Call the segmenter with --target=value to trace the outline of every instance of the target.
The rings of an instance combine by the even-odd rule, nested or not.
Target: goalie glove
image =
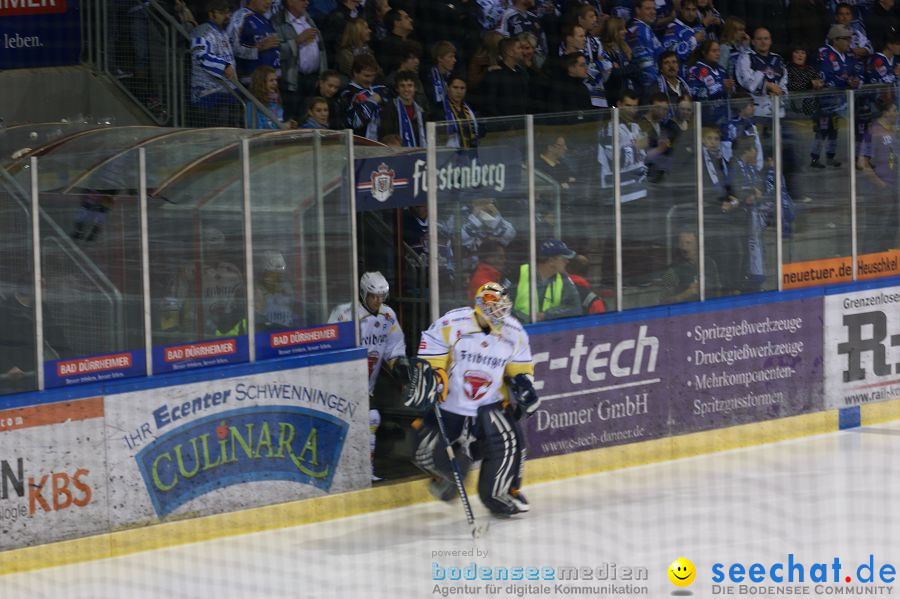
[[[443,402],[446,398],[448,387],[448,381],[446,371],[440,368],[435,369],[425,360],[418,358],[414,358],[410,361],[409,378],[409,384],[404,401],[405,406],[415,408],[426,409],[437,402]]]
[[[400,356],[395,361],[392,368],[392,373],[401,386],[405,386],[410,384],[410,364],[408,358],[405,356]]]
[[[518,420],[532,415],[537,409],[540,403],[540,400],[536,391],[533,386],[531,376],[523,373],[520,373],[513,378],[504,376],[504,380],[516,400],[515,415]]]

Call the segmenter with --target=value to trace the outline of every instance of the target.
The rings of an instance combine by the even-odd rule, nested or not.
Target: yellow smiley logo
[[[680,557],[669,566],[668,573],[668,577],[673,584],[680,587],[685,587],[690,585],[694,580],[696,576],[696,569],[693,563],[684,557]]]

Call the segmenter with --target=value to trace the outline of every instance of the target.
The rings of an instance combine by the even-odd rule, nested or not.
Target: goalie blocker
[[[480,499],[494,515],[508,516],[529,510],[529,505],[520,489],[526,454],[525,438],[517,420],[536,411],[539,400],[532,384],[533,364],[527,333],[519,322],[510,315],[511,303],[503,287],[495,283],[487,283],[476,293],[475,306],[450,311],[432,324],[422,335],[418,358],[412,362],[407,405],[425,410],[438,401],[448,440],[452,447],[463,477],[473,462],[481,460],[478,489]],[[445,501],[456,496],[447,444],[439,433],[434,412],[426,413],[419,431],[415,456],[416,464],[435,478],[430,487],[432,494]]]

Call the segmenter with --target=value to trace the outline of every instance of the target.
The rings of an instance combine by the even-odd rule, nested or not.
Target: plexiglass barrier
[[[351,313],[359,271],[379,268],[388,276],[407,338],[414,341],[435,315],[470,302],[480,283],[497,279],[509,287],[517,316],[529,322],[900,274],[898,263],[897,95],[892,87],[849,91],[828,90],[778,97],[767,114],[757,114],[752,100],[735,96],[714,106],[660,102],[584,112],[478,120],[477,128],[461,132],[455,123],[435,123],[429,150],[354,146],[345,132],[188,130],[141,127],[69,127],[53,123],[3,132],[0,201],[3,264],[0,279],[5,328],[1,334],[0,389],[3,393],[353,346],[356,332],[340,313]],[[374,216],[360,221],[356,251],[356,208]],[[357,208],[357,191],[367,191]]]

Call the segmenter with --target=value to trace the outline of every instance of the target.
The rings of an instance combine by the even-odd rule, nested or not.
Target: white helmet
[[[366,298],[368,294],[381,295],[383,300],[386,299],[389,291],[389,284],[383,275],[378,271],[364,273],[361,277],[359,285],[359,292],[361,301],[365,304]]]
[[[505,288],[501,285],[495,282],[489,282],[482,285],[475,294],[475,311],[488,320],[492,327],[498,325],[506,316],[510,314],[512,307],[512,303]]]
[[[286,269],[286,263],[284,257],[280,252],[273,250],[267,250],[260,255],[260,270],[263,272],[284,272]]]

